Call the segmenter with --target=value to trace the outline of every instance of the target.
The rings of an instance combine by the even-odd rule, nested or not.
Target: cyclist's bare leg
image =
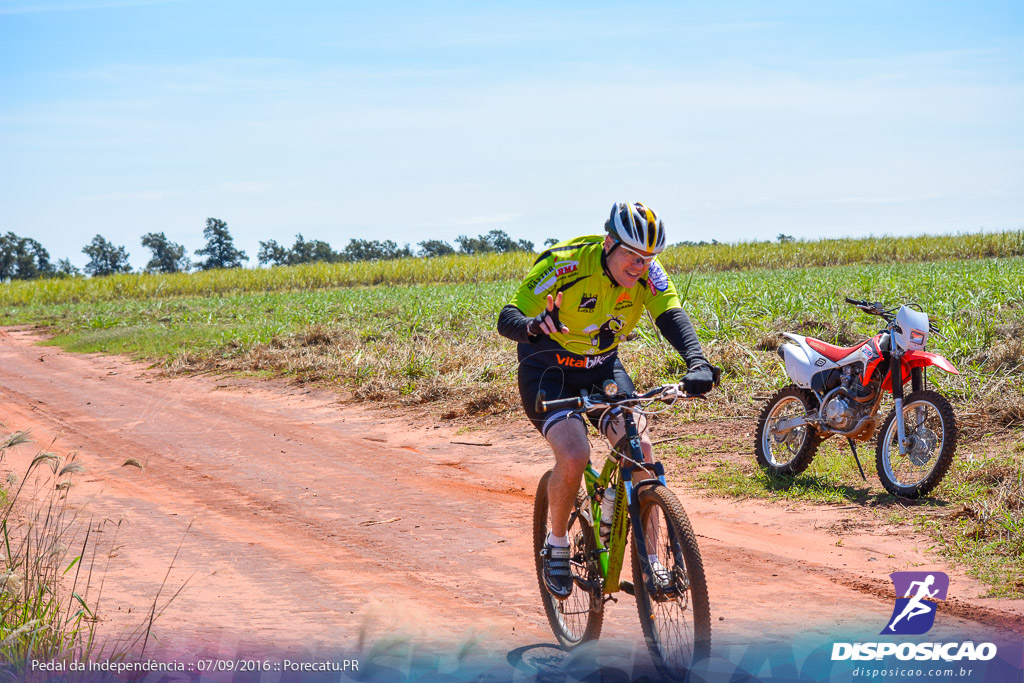
[[[644,456],[645,462],[652,462],[653,458],[653,448],[647,428],[647,421],[645,417],[641,415],[637,417],[637,425],[641,440],[641,450]],[[610,419],[605,431],[605,435],[612,447],[619,442],[625,434],[625,428],[621,416],[616,416]],[[634,483],[648,477],[641,471],[635,471],[633,477]]]
[[[546,437],[555,455],[555,466],[548,483],[549,513],[551,534],[555,536],[566,536],[568,521],[582,480],[582,476],[590,457],[590,445],[585,425],[580,419],[568,419],[556,422],[549,428]]]
[[[653,448],[647,428],[647,419],[641,414],[637,419],[637,425],[641,440],[641,448],[645,462],[653,462]],[[610,420],[605,432],[605,436],[613,445],[619,442],[626,432],[621,416],[616,416]],[[649,544],[648,553],[654,555],[659,542],[657,524],[658,520],[653,517],[645,520],[645,535]],[[632,478],[634,484],[650,477],[647,473],[639,469],[634,471]]]

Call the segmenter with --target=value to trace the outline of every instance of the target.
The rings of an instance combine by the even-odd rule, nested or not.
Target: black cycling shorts
[[[582,388],[591,393],[600,391],[603,383],[609,379],[613,379],[621,392],[634,392],[634,384],[617,356],[591,369],[568,369],[555,365],[544,365],[527,361],[519,363],[518,384],[524,409],[534,425],[544,436],[552,424],[559,420],[565,420],[571,414],[568,409],[539,413],[536,409],[536,397],[541,390],[545,391],[546,400],[551,400],[578,396]],[[587,415],[593,425],[603,432],[604,424],[598,424],[599,415]],[[582,420],[578,415],[574,416]]]

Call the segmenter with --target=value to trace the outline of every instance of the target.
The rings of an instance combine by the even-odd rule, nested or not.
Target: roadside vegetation
[[[34,447],[30,433],[18,430],[0,441],[0,473],[5,477],[0,487],[0,683],[30,680],[75,680],[65,675],[54,677],[32,669],[32,662],[123,661],[133,656],[142,658],[151,639],[153,625],[188,583],[187,579],[171,593],[168,583],[179,551],[172,557],[166,575],[149,608],[132,630],[99,638],[96,628],[102,607],[105,578],[111,562],[118,555],[121,520],[85,518],[81,514],[82,506],[69,504],[68,499],[84,469],[73,452],[65,456],[41,449],[25,464],[25,451]],[[123,466],[141,468],[142,464],[130,457]]]
[[[687,410],[693,419],[730,425],[741,435],[724,452],[700,457],[714,471],[700,479],[702,486],[719,494],[826,502],[860,502],[901,523],[912,524],[934,536],[937,550],[954,562],[963,562],[1000,595],[1024,596],[1024,509],[1020,447],[1024,413],[1024,231],[986,235],[734,245],[678,246],[667,251],[664,260],[711,361],[724,368],[724,382],[711,401]],[[523,252],[369,262],[305,265],[257,270],[233,269],[171,275],[133,275],[10,283],[0,288],[0,322],[41,326],[65,349],[84,352],[127,353],[171,372],[247,373],[339,387],[346,399],[409,405],[441,418],[502,419],[518,415],[514,344],[496,335],[495,318],[518,284],[508,277],[524,273],[534,257]],[[873,473],[873,443],[859,449],[868,479],[863,482],[844,441],[829,439],[807,473],[789,481],[769,479],[754,466],[752,432],[761,397],[788,383],[775,351],[788,330],[847,346],[877,332],[881,322],[842,302],[846,296],[896,303],[916,302],[940,328],[929,348],[947,357],[962,374],[928,373],[929,382],[953,401],[961,430],[960,449],[947,479],[927,501],[906,505],[884,494]],[[686,369],[650,323],[643,323],[622,355],[641,387],[673,379]],[[679,459],[693,456],[683,441],[674,447]]]
[[[63,459],[54,453],[41,451],[32,459],[22,477],[11,471],[0,495],[0,646],[0,680],[22,680],[28,672],[30,660],[46,661],[76,658],[92,648],[94,617],[83,596],[88,594],[80,578],[83,557],[88,549],[88,533],[75,523],[75,516],[67,506],[66,497],[75,477],[82,469],[71,457]],[[9,450],[29,441],[27,432],[14,432],[0,443],[0,467]]]
[[[863,505],[882,521],[923,532],[933,539],[932,549],[950,563],[966,568],[968,573],[989,586],[989,597],[1024,597],[1024,443],[1020,429],[994,431],[977,438],[961,437],[953,467],[939,488],[928,498],[910,502],[887,494],[878,483],[875,467],[874,443],[859,444],[858,453],[867,479],[863,480],[845,440],[834,437],[823,443],[809,470],[795,477],[771,476],[757,466],[750,451],[753,435],[731,441],[742,458],[728,457],[720,447],[710,454],[703,443],[672,444],[677,460],[699,470],[695,481],[700,488],[718,495],[783,501]],[[834,529],[839,546],[846,529]],[[852,520],[848,528],[856,531],[857,523]]]
[[[301,264],[258,269],[228,268],[210,267],[195,273],[180,272],[124,274],[90,278],[75,277],[22,280],[13,274],[14,280],[0,288],[0,307],[25,305],[210,296],[226,294],[301,291],[346,287],[475,283],[504,281],[527,270],[537,256],[499,231],[460,241],[460,253],[439,247],[436,240],[420,243],[431,246],[430,257],[397,257],[366,252],[367,241],[354,249],[354,260],[345,262],[309,261],[319,253],[314,242],[299,239],[280,262]],[[960,235],[850,239],[810,241],[756,242],[732,244],[704,243],[670,246],[660,258],[668,272],[677,274],[766,269],[799,269],[818,266],[901,263],[1024,256],[1024,231]],[[168,269],[177,268],[173,258],[168,258]]]

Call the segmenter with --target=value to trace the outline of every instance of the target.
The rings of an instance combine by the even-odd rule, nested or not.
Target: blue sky
[[[97,233],[127,248],[137,268],[150,258],[139,238],[160,230],[192,251],[202,246],[206,217],[224,219],[253,266],[261,239],[290,245],[297,233],[342,247],[352,238],[393,240],[401,244],[499,229],[536,242],[598,231],[615,200],[645,201],[664,216],[671,240],[772,240],[780,232],[804,238],[977,231],[1024,228],[1024,2],[419,2],[0,0],[0,229],[40,240],[53,256],[84,265],[81,248]]]

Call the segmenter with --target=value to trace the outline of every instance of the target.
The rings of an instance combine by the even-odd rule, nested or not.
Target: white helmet
[[[654,254],[662,252],[666,245],[665,230],[664,225],[655,212],[641,203],[617,203],[613,205],[609,219],[605,222],[605,229],[616,241],[638,251]]]

